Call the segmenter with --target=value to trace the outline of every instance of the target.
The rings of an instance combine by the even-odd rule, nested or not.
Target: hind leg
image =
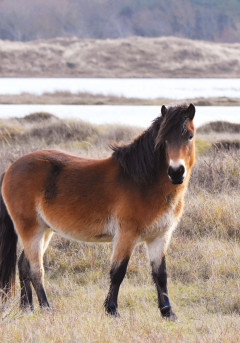
[[[44,239],[43,254],[43,256],[46,251],[51,239],[52,238],[54,233],[50,228],[46,228],[44,234]]]
[[[31,281],[37,295],[40,307],[50,307],[47,298],[44,288],[44,271],[43,264],[44,242],[44,235],[41,237],[37,237],[28,243],[24,248],[30,264],[30,271]]]
[[[22,251],[18,264],[19,270],[19,274],[21,290],[21,301],[20,306],[23,310],[29,307],[32,311],[34,307],[33,304],[32,292],[31,281],[31,275],[30,264],[24,252],[25,251]],[[46,229],[44,235],[44,239],[43,254],[44,254],[52,237],[53,233],[53,231],[49,229]]]
[[[24,253],[24,251],[22,251],[21,255],[18,262],[19,274],[21,290],[21,295],[20,308],[22,309],[26,309],[29,307],[32,311],[34,307],[33,304],[32,291],[31,284],[30,267],[29,262],[26,257]]]
[[[52,231],[48,229],[44,230],[39,229],[35,231],[35,234],[31,236],[31,238],[27,240],[23,240],[24,250],[26,255],[29,262],[29,266],[30,278],[32,284],[36,292],[38,299],[40,307],[50,307],[45,291],[44,286],[44,276],[43,259],[43,255],[52,236]]]
[[[44,241],[40,240],[38,246],[39,246],[38,253],[35,257],[34,259],[36,262],[32,264],[31,275],[31,279],[32,283],[37,295],[39,303],[40,306],[49,308],[50,306],[45,292],[44,285],[44,273],[43,260],[43,256],[47,248],[54,233],[51,229],[47,228],[44,232],[44,236],[43,240]]]

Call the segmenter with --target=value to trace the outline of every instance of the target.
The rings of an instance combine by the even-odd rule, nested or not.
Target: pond
[[[104,124],[106,123],[130,125],[142,127],[148,127],[153,119],[157,117],[160,113],[160,106],[104,106],[68,105],[0,105],[0,118],[17,117],[21,117],[34,112],[49,112],[61,118],[72,119],[79,119],[96,124]],[[229,107],[219,106],[207,106],[203,107],[199,106],[196,109],[195,123],[197,127],[205,123],[212,121],[221,120],[240,123],[240,107],[236,106]]]
[[[119,96],[152,99],[160,97],[167,98],[182,99],[200,97],[240,97],[240,79],[109,79],[99,78],[95,79],[83,78],[0,78],[0,94],[19,94],[25,92],[40,95],[45,92],[68,91],[73,93],[84,92],[88,92],[94,94],[112,95]]]

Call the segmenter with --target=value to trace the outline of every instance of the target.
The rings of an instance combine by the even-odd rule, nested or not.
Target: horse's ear
[[[165,116],[167,112],[167,109],[164,104],[161,108],[161,113],[163,118]]]
[[[188,116],[190,120],[194,120],[193,119],[195,115],[195,110],[196,112],[195,106],[191,103],[187,109],[187,111],[186,111]]]

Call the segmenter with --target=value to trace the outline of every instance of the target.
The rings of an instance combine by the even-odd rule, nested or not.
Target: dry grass
[[[175,105],[179,104],[179,100],[170,99],[166,98],[146,99],[132,98],[127,98],[122,96],[118,96],[98,94],[84,93],[86,92],[73,93],[66,91],[59,91],[52,93],[45,93],[41,95],[37,95],[28,93],[24,93],[15,95],[5,94],[0,94],[0,104],[55,104],[78,105],[152,105],[161,106],[162,104],[169,105]],[[219,97],[203,98],[199,98],[189,99],[183,99],[180,101],[187,103],[193,103],[197,106],[240,106],[240,98]]]
[[[198,133],[210,133],[214,132],[221,133],[235,133],[239,134],[240,132],[240,124],[238,124],[227,122],[221,121],[217,121],[215,122],[211,122],[204,125],[198,129]]]
[[[133,37],[117,39],[81,39],[74,37],[59,38],[29,42],[20,42],[0,41],[0,53],[3,57],[1,60],[0,77],[7,77],[92,77],[141,77],[159,78],[164,77],[231,77],[235,78],[240,76],[239,44],[227,44],[193,40],[174,37],[163,37],[155,38]]]
[[[179,320],[173,323],[162,320],[157,307],[157,294],[151,280],[150,269],[145,246],[140,244],[135,250],[129,265],[127,276],[121,287],[119,301],[120,319],[109,318],[104,314],[103,303],[109,284],[109,262],[111,251],[111,244],[88,244],[75,242],[56,237],[53,240],[46,257],[46,288],[53,310],[49,312],[39,310],[35,296],[35,313],[21,313],[18,308],[19,294],[19,284],[16,297],[0,313],[0,342],[162,342],[235,343],[239,341],[240,320],[240,270],[238,265],[240,260],[239,227],[240,151],[235,149],[229,151],[212,149],[211,142],[198,142],[198,153],[195,167],[186,198],[185,214],[173,237],[167,258],[170,296]],[[110,151],[107,145],[110,140],[128,140],[138,133],[138,129],[124,127],[96,126],[81,122],[63,122],[54,118],[43,119],[40,123],[34,117],[23,120],[10,120],[0,123],[0,127],[14,132],[13,136],[8,135],[7,143],[4,133],[0,141],[1,160],[0,171],[4,171],[11,162],[21,155],[34,149],[51,147],[64,149],[81,155],[101,157],[109,155]],[[49,144],[49,129],[52,136]],[[38,126],[40,132],[34,134]]]

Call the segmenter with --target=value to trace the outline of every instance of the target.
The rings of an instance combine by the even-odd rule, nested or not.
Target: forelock
[[[184,134],[187,130],[187,126],[189,119],[186,113],[186,111],[188,107],[184,105],[181,106],[171,107],[168,108],[167,112],[162,121],[156,140],[155,145],[158,146],[162,145],[165,141],[171,132],[178,131],[176,130],[181,130],[181,135],[185,135]]]

